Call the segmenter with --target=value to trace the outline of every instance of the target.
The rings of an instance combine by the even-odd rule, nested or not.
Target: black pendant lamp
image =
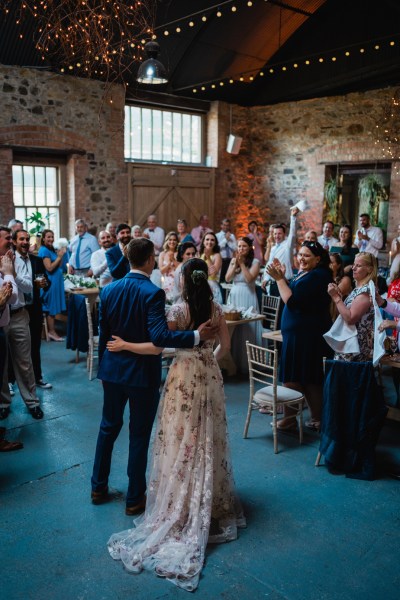
[[[140,66],[138,70],[136,79],[139,83],[156,85],[160,84],[164,84],[168,82],[167,73],[163,64],[158,60],[156,58],[160,51],[160,47],[158,43],[154,41],[152,41],[145,44],[145,51],[148,57]]]

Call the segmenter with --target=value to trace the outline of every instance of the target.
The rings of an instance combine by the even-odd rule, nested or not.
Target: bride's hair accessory
[[[207,275],[204,271],[200,270],[194,270],[191,275],[192,282],[196,285],[200,285],[202,280],[206,280],[207,279]]]

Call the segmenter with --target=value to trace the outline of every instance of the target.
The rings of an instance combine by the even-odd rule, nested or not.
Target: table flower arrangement
[[[88,289],[97,287],[97,283],[95,279],[90,277],[85,277],[76,275],[64,274],[64,286],[65,290],[80,288],[88,288]]]

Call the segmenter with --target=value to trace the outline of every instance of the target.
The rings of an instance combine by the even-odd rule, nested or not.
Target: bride
[[[218,328],[219,346],[213,351],[213,340],[191,349],[179,349],[169,371],[160,405],[152,457],[145,513],[134,521],[134,528],[112,535],[108,543],[109,552],[114,559],[121,560],[128,571],[139,573],[142,569],[155,569],[157,575],[166,578],[176,585],[190,592],[197,588],[207,543],[227,542],[237,538],[237,528],[247,526],[240,503],[236,496],[228,445],[223,380],[217,361],[229,349],[230,341],[226,323],[220,306],[212,300],[212,294],[208,282],[208,268],[203,260],[195,258],[186,262],[182,269],[184,302],[173,306],[167,317],[170,330],[196,329],[199,324],[210,319]],[[143,344],[129,343],[117,338],[107,346],[113,351],[128,350],[139,353],[158,353],[162,351],[149,343]]]

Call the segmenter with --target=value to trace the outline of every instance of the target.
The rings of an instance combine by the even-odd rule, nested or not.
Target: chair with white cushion
[[[277,419],[278,407],[285,406],[289,406],[297,410],[296,417],[299,416],[299,442],[302,443],[303,439],[303,423],[302,414],[305,397],[301,392],[277,384],[277,366],[278,354],[276,350],[272,350],[251,344],[247,341],[246,343],[249,369],[250,391],[248,408],[243,437],[247,437],[248,430],[252,411],[261,407],[270,409],[272,414],[272,425],[274,444],[274,452],[278,453],[277,426]]]

